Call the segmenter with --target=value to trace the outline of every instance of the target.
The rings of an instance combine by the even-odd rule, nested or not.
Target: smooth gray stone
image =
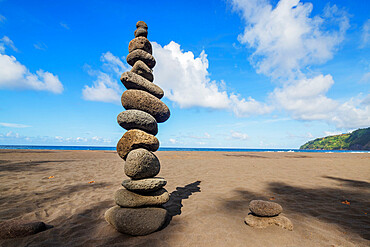
[[[129,46],[128,47],[129,53],[135,50],[140,49],[145,51],[149,53],[150,54],[152,54],[152,46],[148,39],[145,37],[136,37],[129,42]]]
[[[128,131],[121,137],[121,138],[117,144],[117,152],[122,159],[126,160],[127,155],[130,151],[141,147],[153,152],[159,149],[159,142],[157,138],[153,135],[147,133],[141,130],[137,129],[132,129]]]
[[[154,177],[159,173],[160,169],[160,163],[157,157],[151,152],[143,148],[139,148],[133,150],[128,153],[124,167],[125,174],[131,178],[136,179],[140,179]]]
[[[132,66],[139,60],[143,61],[148,67],[152,69],[155,66],[156,62],[153,56],[149,53],[143,50],[137,49],[128,54],[126,58],[127,63]]]
[[[106,211],[104,216],[106,221],[110,224],[119,232],[135,236],[143,235],[147,235],[161,229],[165,223],[169,216],[166,209],[162,208],[151,207],[147,208],[123,208],[118,206],[114,206]]]
[[[115,202],[118,205],[122,207],[134,208],[138,207],[149,206],[158,206],[168,202],[169,198],[169,194],[166,189],[162,188],[154,192],[144,193],[140,193],[132,192],[123,188],[116,191],[114,196]]]
[[[128,89],[136,89],[145,91],[160,99],[164,96],[164,92],[160,87],[141,76],[129,71],[123,73],[120,78],[123,85]]]
[[[147,37],[148,33],[149,32],[145,29],[141,27],[140,27],[136,29],[134,33],[135,37],[142,37],[140,36],[144,37]]]
[[[292,231],[293,229],[293,225],[292,223],[287,217],[280,215],[272,217],[260,217],[250,214],[245,217],[245,223],[250,226],[252,227],[259,228],[265,228],[272,225],[276,225],[288,230]]]
[[[137,180],[127,179],[122,182],[122,186],[126,188],[127,190],[140,193],[145,192],[150,192],[158,190],[166,185],[167,181],[165,179],[161,178],[145,178],[147,179],[143,179]]]
[[[143,111],[137,110],[128,110],[121,112],[117,117],[117,121],[119,125],[123,128],[127,130],[135,129],[139,129],[144,131],[150,134],[155,135],[158,133],[158,125],[154,117],[147,113]]]
[[[260,200],[252,200],[249,204],[249,208],[251,212],[258,216],[275,216],[280,214],[283,210],[283,208],[278,203]]]
[[[140,60],[138,60],[134,65],[131,70],[131,72],[132,72],[139,75],[143,77],[151,82],[153,82],[154,78],[152,70],[143,62]]]
[[[154,96],[146,92],[141,90],[130,89],[125,91],[122,95],[121,100],[122,106],[127,110],[134,109],[141,110],[150,114],[156,119],[157,123],[161,123],[166,121],[170,116],[170,111],[168,107],[164,103]]]

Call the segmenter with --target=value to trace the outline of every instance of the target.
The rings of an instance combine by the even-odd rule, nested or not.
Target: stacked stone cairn
[[[249,205],[250,212],[245,218],[245,223],[251,227],[260,228],[265,228],[271,225],[276,225],[288,230],[293,231],[293,225],[291,221],[286,217],[281,215],[283,209],[281,205],[277,203],[261,200],[252,200]]]
[[[117,205],[106,211],[105,216],[106,221],[118,231],[129,235],[146,235],[161,229],[168,220],[168,212],[161,205],[169,201],[169,193],[163,188],[167,183],[165,179],[156,177],[160,170],[160,163],[157,157],[153,154],[159,147],[159,141],[155,136],[158,131],[157,123],[165,122],[170,116],[169,108],[160,100],[164,95],[163,89],[153,83],[154,77],[151,69],[157,64],[152,54],[152,46],[147,38],[148,28],[146,22],[140,21],[136,24],[135,38],[129,42],[127,63],[132,66],[131,71],[122,74],[121,81],[127,89],[121,96],[122,106],[127,110],[120,113],[117,118],[118,124],[127,131],[118,142],[117,151],[120,157],[125,160],[124,173],[131,178],[122,182],[123,188],[116,191],[114,198]]]

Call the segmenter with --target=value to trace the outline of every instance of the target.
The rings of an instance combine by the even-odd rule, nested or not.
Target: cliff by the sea
[[[300,149],[326,150],[370,150],[370,127],[362,129],[359,129],[350,133],[331,136],[320,138],[310,141],[301,146]]]

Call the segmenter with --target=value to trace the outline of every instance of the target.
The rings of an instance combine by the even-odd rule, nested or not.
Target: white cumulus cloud
[[[19,138],[22,137],[18,134],[20,133],[15,133],[11,131],[10,131],[4,135],[8,138]]]
[[[88,65],[87,67],[88,73],[92,76],[97,78],[93,82],[92,86],[85,85],[82,91],[83,99],[93,101],[97,101],[113,103],[119,104],[121,95],[123,88],[120,84],[121,84],[119,78],[120,74],[129,69],[121,60],[121,59],[115,56],[111,52],[107,52],[102,54],[100,59],[103,64],[102,66],[103,70],[92,70]]]
[[[172,41],[169,44],[163,47],[154,42],[152,43],[153,47],[153,54],[157,61],[156,67],[154,69],[155,81],[164,89],[166,97],[175,102],[182,108],[197,106],[219,109],[224,109],[228,107],[229,100],[226,92],[220,90],[216,82],[210,80],[208,72],[208,61],[207,56],[203,50],[200,56],[195,58],[192,52],[184,52],[180,49],[180,45]]]
[[[108,51],[108,52],[102,54],[100,60],[103,64],[103,67],[109,71],[112,71],[117,74],[120,75],[125,71],[129,70],[129,66],[124,64],[121,59],[113,55],[112,53]]]
[[[283,0],[279,1],[275,8],[267,0],[234,0],[233,5],[235,9],[241,11],[245,24],[244,33],[238,36],[240,43],[245,44],[254,49],[251,59],[252,64],[256,67],[257,72],[265,74],[274,78],[286,77],[295,78],[305,66],[317,63],[322,63],[333,57],[333,53],[339,44],[343,41],[346,30],[349,28],[349,21],[347,16],[334,5],[326,8],[322,17],[318,16],[310,18],[313,7],[312,3],[302,3],[298,0]],[[329,31],[325,29],[325,25],[334,22],[338,26],[337,30]]]
[[[171,144],[175,144],[179,142],[175,139],[171,138],[170,137],[169,141]]]
[[[337,102],[325,96],[326,93],[334,83],[333,78],[329,75],[324,76],[320,75],[313,78],[307,79],[302,79],[281,88],[276,88],[271,95],[273,99],[280,106],[291,113],[294,118],[306,120],[318,120],[327,118],[329,113],[335,110],[338,106]]]
[[[100,71],[98,71],[96,76],[97,77],[92,86],[88,86],[86,84],[84,88],[82,91],[83,99],[92,101],[96,101],[116,103],[118,104],[120,101],[120,93],[119,93],[121,90],[116,80],[109,75]]]
[[[0,41],[0,89],[17,89],[21,90],[23,89],[43,91],[49,91],[53,93],[59,94],[63,92],[63,86],[58,77],[49,72],[45,71],[41,69],[37,70],[36,73],[32,73],[28,70],[26,66],[20,63],[14,56],[6,55],[5,52],[5,46],[10,46],[13,50],[17,51],[17,50],[12,41],[8,37],[4,36]]]
[[[365,103],[369,96],[368,94],[367,98],[363,98],[360,96],[350,99],[350,100],[340,104],[340,105],[335,112],[328,115],[331,117],[329,120],[334,123],[335,123],[337,127],[341,128],[350,129],[354,129],[364,127],[370,127],[370,105]]]
[[[246,140],[250,137],[247,134],[235,131],[231,131],[231,138],[233,139]]]
[[[14,43],[9,37],[5,36],[1,39],[0,40],[0,53],[5,53],[5,46],[8,46],[9,47],[16,52],[18,52],[18,50],[15,46]]]
[[[180,45],[172,40],[168,45],[162,46],[152,41],[153,50],[153,54],[157,62],[154,68],[155,81],[165,92],[165,97],[174,102],[182,108],[201,107],[215,109],[221,109],[233,111],[238,116],[247,116],[253,114],[264,114],[269,112],[273,109],[250,97],[246,99],[236,94],[227,92],[224,88],[224,82],[217,83],[216,81],[212,81],[209,76],[207,55],[204,50],[197,58],[191,51],[184,51],[180,49]],[[120,103],[120,96],[123,90],[119,78],[122,73],[130,69],[120,58],[115,56],[111,52],[107,52],[101,55],[102,70],[95,71],[88,67],[88,73],[96,78],[91,86],[86,85],[82,91],[83,97],[86,100],[116,103]]]
[[[327,92],[334,83],[334,81],[331,75],[319,75],[313,78],[297,80],[288,85],[285,85],[281,88],[276,88],[270,95],[272,101],[274,102],[280,107],[291,113],[291,115],[294,119],[303,120],[323,120],[331,124],[334,124],[337,128],[354,129],[352,128],[368,127],[370,124],[370,106],[368,103],[369,96],[366,97],[359,95],[347,101],[341,102],[325,96]]]
[[[339,128],[354,128],[370,126],[370,117],[369,106],[362,103],[359,97],[346,101],[341,101],[330,98],[326,95],[334,83],[334,80],[330,74],[326,75],[310,71],[309,66],[323,63],[332,58],[344,39],[346,32],[350,25],[347,13],[335,6],[327,5],[322,15],[310,17],[313,7],[310,2],[302,3],[298,0],[281,0],[273,7],[268,0],[232,0],[233,6],[235,10],[240,12],[245,23],[244,32],[237,37],[241,43],[252,49],[253,53],[250,57],[250,61],[258,73],[264,74],[277,81],[278,85],[269,95],[276,108],[289,112],[294,119],[303,120],[322,120],[335,125]],[[366,24],[363,29],[366,30]]]
[[[240,99],[240,96],[235,94],[231,94],[230,97],[230,105],[229,105],[231,109],[235,114],[236,116],[241,117],[246,117],[252,115],[266,114],[271,112],[274,108],[273,106],[265,104],[265,103],[257,101],[251,97],[245,98]]]
[[[244,116],[254,114],[262,114],[270,112],[271,108],[257,101],[250,97],[246,99],[239,96],[233,93],[229,93],[223,89],[223,82],[219,83],[210,79],[208,68],[209,65],[206,52],[202,51],[198,58],[190,51],[183,51],[178,43],[171,41],[168,45],[162,46],[154,42],[152,43],[153,47],[153,54],[157,61],[156,67],[154,68],[155,82],[164,89],[166,97],[177,104],[182,108],[197,107],[202,107],[216,109],[224,109],[233,111],[238,116]]]

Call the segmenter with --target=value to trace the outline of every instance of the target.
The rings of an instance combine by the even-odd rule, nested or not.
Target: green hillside
[[[316,139],[308,142],[300,147],[300,149],[305,149],[328,150],[370,150],[370,127],[363,129],[359,129],[351,133],[331,136]]]

